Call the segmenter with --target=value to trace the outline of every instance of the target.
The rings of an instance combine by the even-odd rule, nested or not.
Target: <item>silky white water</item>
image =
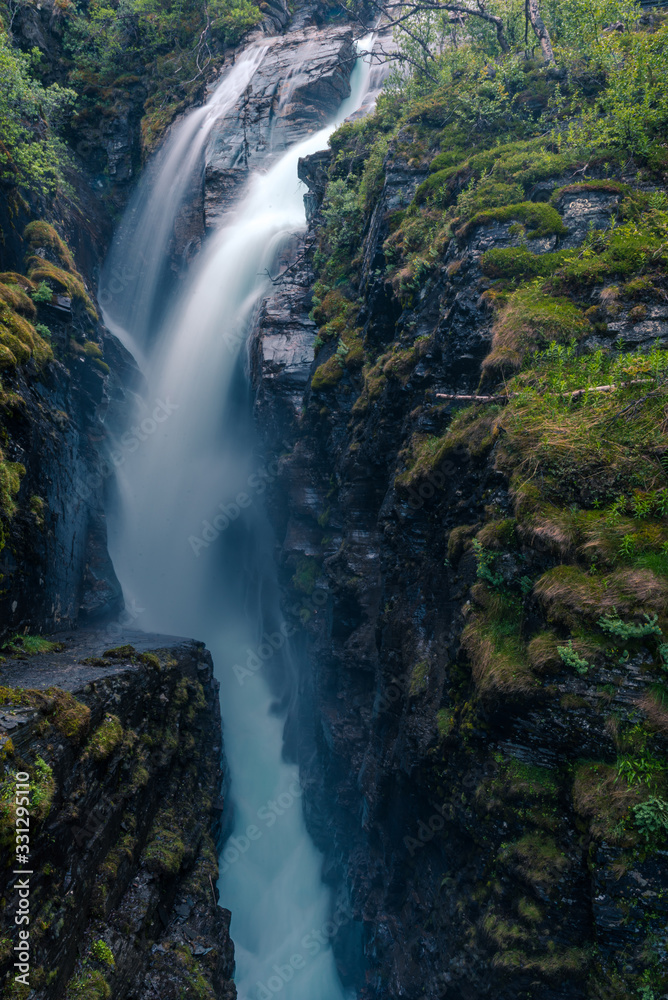
[[[297,159],[324,147],[334,126],[361,106],[375,80],[370,66],[359,60],[351,81],[352,91],[333,124],[292,148],[263,175],[254,175],[231,223],[210,238],[153,347],[148,343],[146,324],[162,261],[151,256],[153,283],[132,285],[130,306],[119,310],[107,302],[106,317],[142,362],[149,387],[137,417],[133,451],[119,441],[118,500],[110,514],[110,551],[126,597],[140,611],[137,624],[146,630],[198,637],[211,649],[221,692],[226,757],[230,772],[235,827],[221,858],[220,903],[232,911],[231,931],[236,951],[236,981],[240,1000],[264,1000],[277,994],[286,1000],[344,1000],[329,941],[347,916],[332,917],[331,894],[321,881],[321,856],[311,842],[304,823],[297,767],[283,760],[283,717],[274,708],[268,678],[289,675],[292,669],[288,629],[280,616],[272,566],[272,541],[260,506],[268,478],[276,474],[254,456],[247,383],[243,374],[245,338],[253,309],[270,287],[263,273],[275,264],[277,253],[290,235],[305,225],[302,188],[297,179]],[[174,213],[188,181],[180,172],[196,169],[195,135],[207,120],[204,108],[191,114],[172,138],[153,174],[160,205],[144,195],[142,212],[133,207],[113,251],[132,270],[134,253],[149,256],[150,246],[165,254]],[[247,83],[263,55],[257,48],[239,59],[229,78],[230,94]]]
[[[202,152],[213,125],[231,110],[252,79],[269,46],[265,44],[248,47],[239,57],[234,65],[217,86],[208,102],[192,112],[173,129],[169,140],[144,173],[116,234],[101,276],[99,298],[108,327],[129,349],[138,350],[147,338],[176,214],[195,174],[201,167]]]

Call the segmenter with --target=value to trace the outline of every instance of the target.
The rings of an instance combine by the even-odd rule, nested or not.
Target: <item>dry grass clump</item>
[[[510,921],[496,914],[489,913],[481,920],[480,927],[488,941],[499,949],[505,950],[514,946],[530,944],[533,936],[532,930]]]
[[[491,351],[483,363],[483,377],[494,379],[507,377],[518,371],[526,354],[532,349],[547,347],[550,342],[565,344],[574,339],[580,339],[589,329],[589,325],[583,313],[566,298],[554,298],[530,286],[513,293],[501,313],[495,325]]]
[[[563,643],[553,631],[544,631],[533,637],[527,648],[527,655],[532,668],[539,673],[553,673],[558,672],[564,667],[557,649]]]
[[[654,613],[663,619],[668,611],[668,581],[659,577],[649,569],[637,568],[620,568],[606,577],[589,575],[577,566],[560,565],[546,572],[534,585],[534,593],[546,607],[549,620],[560,623],[572,629],[584,620],[594,623],[602,616],[617,613],[624,618]]]
[[[566,976],[577,976],[586,970],[589,961],[587,953],[584,949],[574,948],[563,950],[554,949],[529,954],[516,950],[509,950],[498,953],[492,958],[492,966],[497,969],[516,972],[521,971],[534,975],[538,974],[550,979],[560,979]]]
[[[545,673],[557,673],[564,670],[564,664],[558,650],[567,644],[567,639],[558,636],[553,630],[539,632],[529,643],[527,649],[528,657],[533,670],[540,674]],[[603,654],[607,643],[606,638],[595,635],[581,635],[569,636],[570,647],[575,654],[591,663]]]
[[[484,584],[476,584],[475,595],[479,601],[484,595],[486,607],[473,616],[462,633],[462,646],[468,654],[475,683],[481,696],[502,695],[528,695],[538,687],[538,682],[531,672],[525,644],[518,632],[519,619],[515,608],[507,607],[500,595],[492,594]]]
[[[668,694],[663,687],[648,690],[637,702],[638,707],[643,710],[647,718],[648,726],[654,731],[660,733],[665,736],[668,736]]]
[[[657,517],[633,518],[621,515],[618,508],[587,510],[570,507],[559,507],[544,500],[538,490],[532,490],[525,484],[524,488],[516,493],[516,507],[525,514],[518,524],[518,535],[523,543],[540,552],[548,553],[563,561],[583,560],[587,565],[597,564],[598,568],[617,566],[626,550],[626,558],[639,559],[647,555],[651,564],[653,556],[656,570],[660,564],[660,556],[668,539],[668,526],[664,520]]]
[[[668,429],[668,352],[658,348],[647,353],[607,354],[601,351],[578,356],[575,346],[554,344],[531,361],[531,365],[507,386],[512,396],[500,419],[502,438],[496,454],[497,469],[509,476],[517,498],[518,510],[539,512],[548,503],[564,506],[577,502],[587,508],[611,504],[634,491],[652,492],[666,487],[666,433]],[[602,385],[615,385],[614,391],[587,393],[573,398],[570,392]]]
[[[551,554],[563,559],[573,557],[577,543],[577,531],[570,511],[561,509],[549,504],[544,504],[540,509],[523,520],[518,526],[518,532],[521,540],[537,551]],[[526,499],[526,494],[521,498]]]
[[[588,822],[591,835],[617,845],[629,845],[635,842],[636,837],[625,828],[624,821],[633,807],[645,799],[648,793],[642,784],[629,785],[625,778],[619,774],[616,766],[598,762],[587,762],[579,765],[576,771],[572,794],[574,807],[577,813]]]

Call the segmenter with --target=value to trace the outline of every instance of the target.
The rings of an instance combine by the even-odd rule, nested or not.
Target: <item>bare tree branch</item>
[[[544,58],[546,63],[554,63],[555,59],[550,36],[546,26],[540,14],[538,4],[538,0],[528,0],[527,5],[528,14],[535,34],[541,46]]]
[[[511,49],[506,37],[503,19],[490,13],[486,8],[485,0],[477,0],[477,6],[469,6],[465,3],[451,3],[440,0],[415,0],[405,3],[394,0],[373,0],[369,5],[379,15],[385,18],[381,27],[386,28],[401,26],[403,31],[424,48],[424,44],[403,26],[408,19],[423,12],[446,12],[454,14],[459,18],[466,16],[478,18],[492,25],[496,31],[498,43],[503,53],[508,53]],[[351,12],[341,0],[339,4],[350,16]],[[359,16],[353,14],[354,17],[366,26]],[[430,58],[434,57],[429,52]]]

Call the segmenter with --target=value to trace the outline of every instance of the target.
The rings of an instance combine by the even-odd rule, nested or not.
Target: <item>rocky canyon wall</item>
[[[479,155],[437,144],[450,105],[447,91],[423,102],[388,147],[380,116],[372,149],[362,127],[345,126],[326,152],[301,163],[313,219],[287,279],[265,303],[250,348],[257,421],[269,451],[280,458],[279,482],[271,497],[285,598],[303,655],[299,708],[289,729],[309,787],[311,831],[327,857],[326,873],[350,916],[335,939],[343,972],[351,973],[351,928],[362,926],[365,975],[357,980],[361,998],[557,998],[630,996],[645,983],[664,982],[666,905],[665,842],[635,822],[643,803],[661,795],[668,729],[660,695],[661,658],[646,625],[637,625],[635,645],[621,622],[663,622],[666,581],[615,555],[580,511],[609,503],[612,457],[592,458],[580,442],[562,459],[558,427],[569,434],[568,412],[539,427],[554,450],[540,451],[509,416],[503,381],[520,366],[508,353],[576,339],[581,358],[637,351],[639,358],[668,342],[664,271],[624,293],[603,270],[584,283],[557,268],[637,203],[663,190],[660,172],[639,177],[633,161],[613,173],[516,142]],[[650,752],[654,778],[626,782],[623,762]],[[531,274],[554,274],[551,299],[534,299],[521,280]],[[498,209],[485,183],[516,186],[518,204]],[[437,228],[449,205],[463,205],[447,236]],[[382,168],[370,183],[365,157],[380,147]],[[360,218],[353,242],[345,243],[345,211]],[[360,176],[373,196],[345,202],[340,190],[360,191]]]

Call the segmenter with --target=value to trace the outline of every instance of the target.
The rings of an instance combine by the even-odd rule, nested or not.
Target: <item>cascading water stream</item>
[[[290,235],[305,225],[302,191],[297,179],[297,159],[322,148],[335,125],[362,106],[374,81],[371,67],[359,59],[351,80],[352,93],[332,125],[293,147],[263,175],[253,176],[232,223],[210,238],[143,367],[148,383],[143,440],[118,471],[118,502],[110,514],[110,551],[126,595],[142,610],[139,622],[144,629],[200,637],[211,650],[221,686],[221,703],[234,809],[234,830],[221,861],[221,903],[231,910],[239,1000],[265,1000],[279,993],[286,1000],[343,1000],[332,952],[331,898],[321,879],[321,857],[309,838],[302,815],[298,767],[283,760],[283,722],[266,677],[290,670],[290,651],[272,572],[272,540],[260,506],[267,479],[252,457],[253,439],[243,348],[251,314],[270,286],[263,276]],[[171,225],[187,182],[178,172],[197,167],[188,143],[203,147],[196,129],[205,127],[207,109],[199,109],[182,124],[152,174],[161,198],[144,198],[140,232],[136,232],[137,208],[133,208],[113,252],[129,266],[152,245],[164,255]],[[146,348],[146,323],[157,288],[157,278],[144,289],[133,286],[128,307],[108,319],[139,352]],[[228,78],[232,94],[261,59],[260,49],[242,55]],[[158,276],[162,262],[156,258],[150,267]],[[157,226],[154,241],[147,228]]]
[[[146,341],[160,288],[161,278],[173,229],[175,214],[200,163],[204,146],[214,124],[233,107],[250,82],[269,46],[265,44],[250,47],[241,53],[235,64],[218,85],[206,105],[193,111],[175,127],[169,140],[146,171],[125,213],[109,254],[101,277],[99,299],[107,326],[129,348],[135,350]]]

